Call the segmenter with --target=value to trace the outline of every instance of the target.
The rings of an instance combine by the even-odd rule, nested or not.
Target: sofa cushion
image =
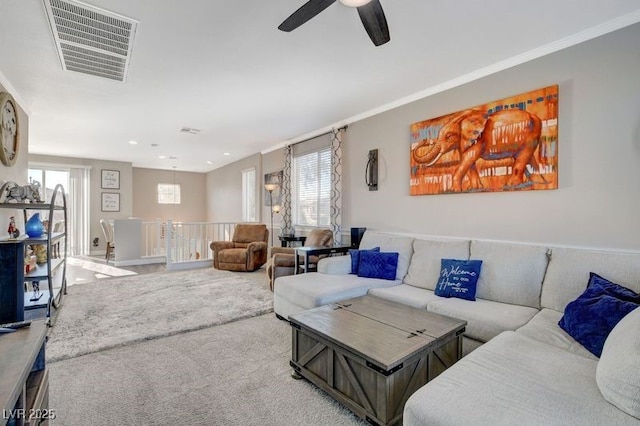
[[[395,280],[398,263],[398,258],[399,254],[396,252],[378,252],[365,250],[360,253],[360,261],[358,267],[357,276],[367,278],[376,278],[390,280]]]
[[[472,301],[476,301],[476,285],[480,275],[482,263],[482,260],[471,260],[441,259],[441,266],[440,277],[436,286],[435,295],[445,297],[454,297]]]
[[[365,295],[370,288],[387,287],[402,284],[397,280],[393,281],[373,278],[364,278],[349,274],[345,275],[334,275],[328,276],[324,274],[314,272],[280,277],[275,281],[274,290],[274,308],[278,314],[286,318],[290,315],[298,312],[278,312],[277,307],[281,298],[302,309],[299,310],[309,309],[359,296]]]
[[[609,402],[628,414],[640,419],[640,309],[636,309],[620,321],[611,332],[606,340],[596,372],[596,380],[603,397]]]
[[[247,245],[252,242],[257,241],[268,242],[268,230],[265,224],[237,224],[234,229],[233,242],[242,244]]]
[[[505,332],[474,351],[417,391],[409,398],[405,406],[403,422],[404,426],[431,425],[570,425],[638,425],[638,421],[607,402],[601,395],[595,380],[597,361],[585,358],[512,332]]]
[[[417,308],[426,309],[429,302],[441,299],[433,293],[433,291],[415,287],[405,284],[384,288],[373,288],[368,291],[368,294],[371,295],[400,303]]]
[[[351,260],[351,274],[358,274],[359,267],[360,261],[360,256],[361,252],[365,251],[380,252],[380,247],[374,247],[374,248],[367,250],[365,250],[349,249],[349,253]]]
[[[349,274],[351,271],[351,256],[333,256],[331,257],[323,258],[318,261],[317,268],[317,272],[325,274],[334,275],[340,275]]]
[[[413,253],[409,267],[408,272],[403,281],[406,284],[430,290],[434,290],[440,274],[442,258],[461,259],[469,259],[469,240],[454,240],[448,241],[415,239],[413,243]]]
[[[395,279],[402,280],[407,273],[413,250],[413,243],[414,239],[412,237],[400,236],[367,230],[364,234],[359,247],[361,249],[370,249],[379,246],[382,252],[399,252],[398,266]]]
[[[465,333],[469,337],[484,342],[488,341],[500,333],[507,330],[515,330],[528,322],[539,311],[533,308],[479,299],[472,301],[453,298],[438,298],[438,300],[429,302],[426,310],[464,320],[468,322]]]
[[[590,352],[560,327],[558,324],[564,313],[547,308],[543,308],[540,312],[533,317],[529,322],[515,331],[517,333],[568,351],[580,356],[595,360],[598,358]]]
[[[541,303],[542,307],[553,309],[557,311],[564,312],[566,305],[577,298],[585,289],[588,281],[590,272],[594,272],[636,292],[640,292],[640,254],[630,253],[621,253],[569,248],[553,248],[553,251],[542,289]]]
[[[333,232],[329,229],[314,229],[307,236],[305,241],[305,245],[309,247],[320,247],[329,246],[333,244]]]
[[[542,284],[548,262],[548,249],[542,246],[522,245],[472,240],[471,245],[471,254],[470,258],[483,260],[482,272],[478,283],[476,297],[497,302],[540,308],[540,296]]]
[[[622,318],[639,306],[640,299],[639,295],[614,283],[610,282],[596,274],[592,273],[586,290],[578,298],[567,305],[563,316],[559,322],[559,326],[592,353],[599,357],[607,337],[611,331]]]

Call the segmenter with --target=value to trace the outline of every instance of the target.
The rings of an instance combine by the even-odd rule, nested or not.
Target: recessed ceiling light
[[[230,156],[231,154],[228,152],[226,152],[222,155],[226,156]]]
[[[213,162],[209,160],[208,159],[207,164],[211,164],[209,165],[213,164]]]
[[[129,144],[133,145],[137,145],[138,143],[138,142],[134,140],[131,140],[130,139]]]
[[[167,159],[167,156],[163,155],[158,156],[159,159]]]

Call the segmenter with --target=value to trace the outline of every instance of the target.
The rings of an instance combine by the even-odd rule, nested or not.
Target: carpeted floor
[[[50,333],[47,348],[47,360],[51,362],[142,341],[209,327],[215,325],[263,314],[272,311],[272,294],[268,288],[268,282],[263,269],[253,273],[235,273],[208,268],[186,271],[154,273],[113,279],[69,287],[63,306]]]
[[[291,334],[290,327],[271,313],[260,316],[200,330],[111,349],[50,364],[50,408],[55,411],[57,418],[52,424],[65,426],[86,425],[222,425],[226,426],[243,425],[277,426],[300,425],[362,425],[366,424],[309,382],[291,379],[289,366]]]

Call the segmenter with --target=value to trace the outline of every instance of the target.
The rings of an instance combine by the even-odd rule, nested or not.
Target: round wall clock
[[[19,146],[19,134],[18,111],[13,97],[7,91],[0,93],[0,139],[1,143],[0,152],[0,161],[7,166],[13,166],[17,158]]]

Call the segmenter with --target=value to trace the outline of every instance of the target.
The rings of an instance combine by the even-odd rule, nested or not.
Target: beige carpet
[[[78,425],[212,425],[231,426],[366,425],[360,419],[307,381],[291,379],[288,362],[291,355],[291,332],[288,324],[275,318],[273,313],[208,328],[107,350],[50,364],[50,408],[54,409],[57,417],[53,425],[73,426]]]
[[[235,273],[208,268],[194,270],[145,274],[107,280],[70,287],[51,333],[47,346],[47,360],[51,362],[137,342],[204,328],[266,313],[272,311],[272,295],[263,269],[253,273]]]

